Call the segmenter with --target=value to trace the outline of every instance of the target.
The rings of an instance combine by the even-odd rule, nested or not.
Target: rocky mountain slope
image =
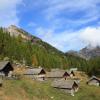
[[[28,40],[32,41],[34,38],[34,41],[40,41],[42,40],[37,37],[33,36],[29,33],[18,27],[14,25],[10,25],[10,26],[6,28],[2,28],[5,29],[3,30],[10,33],[10,35],[16,37],[21,36],[23,40],[29,41]]]
[[[96,57],[100,57],[100,47],[99,46],[93,47],[89,47],[91,46],[87,47],[89,46],[86,47],[79,51],[80,58],[81,57],[88,59]]]
[[[93,46],[88,46],[84,48],[77,52],[78,51],[74,51],[72,50],[67,52],[66,54],[72,55],[75,56],[86,59],[87,60],[92,59],[90,58],[100,57],[100,46],[92,47]]]
[[[5,30],[3,31],[9,32],[11,36],[17,37],[20,36],[23,40],[24,41],[29,41],[33,44],[36,44],[48,50],[52,51],[52,53],[56,53],[57,52],[64,55],[64,53],[54,47],[43,41],[39,38],[35,36],[34,36],[22,29],[14,25],[10,25],[10,26],[6,28],[2,28]]]

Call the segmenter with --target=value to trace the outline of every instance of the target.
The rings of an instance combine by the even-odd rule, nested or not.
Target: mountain
[[[100,46],[93,47],[89,45],[88,46],[84,48],[79,51],[75,51],[71,50],[65,53],[66,54],[75,56],[88,60],[92,58],[99,57],[100,57]]]
[[[82,57],[86,59],[92,59],[90,58],[100,57],[100,46],[92,47],[93,46],[88,46],[79,51],[80,58],[81,57]]]
[[[27,32],[20,28],[14,25],[10,25],[9,27],[5,28],[2,29],[6,32],[9,32],[11,36],[12,36],[16,37],[21,36],[23,40],[27,40],[25,41],[32,40],[33,38],[39,40],[40,40],[40,39],[34,36],[33,36]]]
[[[32,44],[36,44],[44,48],[53,53],[56,53],[57,52],[61,54],[65,54],[54,47],[47,43],[43,41],[39,38],[35,36],[34,36],[20,28],[14,25],[10,25],[8,28],[4,28],[6,32],[9,32],[11,36],[15,36],[16,37],[20,36],[23,40],[24,41],[31,41]]]

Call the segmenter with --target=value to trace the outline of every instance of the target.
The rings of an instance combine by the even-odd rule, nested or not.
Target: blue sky
[[[84,47],[90,44],[93,46],[95,46],[100,45],[100,0],[9,0],[1,0],[0,3],[0,26],[8,27],[8,26],[12,24],[20,27],[24,29],[30,33],[36,36],[49,43],[60,50],[65,52],[69,50],[79,50]]]

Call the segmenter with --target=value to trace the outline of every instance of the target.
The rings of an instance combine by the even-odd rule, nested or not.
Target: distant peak
[[[14,25],[11,25],[7,28],[14,29],[18,29],[18,27]]]
[[[95,46],[89,45],[86,47],[86,49],[91,50],[100,48],[100,46],[98,45]]]
[[[8,27],[17,27],[15,25],[11,25]]]
[[[7,29],[7,30],[10,34],[12,36],[16,36],[23,35],[23,33],[20,28],[14,25],[10,25]]]

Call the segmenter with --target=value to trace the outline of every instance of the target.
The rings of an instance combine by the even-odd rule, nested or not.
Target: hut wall
[[[0,88],[2,86],[3,80],[3,76],[0,76]]]
[[[9,72],[14,70],[11,64],[9,63],[3,68],[2,72],[6,75],[4,76],[8,76]]]
[[[64,77],[45,77],[46,80],[51,80],[52,81],[62,79]]]
[[[27,74],[29,75],[23,75],[29,78],[33,78],[33,75],[29,74],[31,75]]]
[[[59,89],[61,90],[72,95],[74,95],[74,92],[76,92],[72,89]]]
[[[8,76],[9,77],[13,76],[12,75],[12,71],[9,71]]]

